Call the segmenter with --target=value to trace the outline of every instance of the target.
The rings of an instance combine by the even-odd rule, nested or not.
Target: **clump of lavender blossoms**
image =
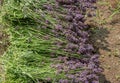
[[[60,63],[56,65],[53,66],[58,69],[58,74],[63,72],[64,73],[66,74],[66,79],[61,79],[60,78],[59,83],[99,83],[99,75],[102,71],[102,70],[99,66],[99,59],[98,61],[99,55],[95,53],[95,50],[93,46],[89,42],[89,31],[90,27],[86,24],[85,25],[85,20],[86,10],[89,8],[97,8],[92,4],[96,2],[96,0],[56,0],[57,5],[63,7],[67,12],[65,16],[62,18],[66,19],[64,20],[70,23],[69,24],[68,26],[64,26],[61,24],[58,25],[55,29],[57,36],[61,36],[61,34],[64,35],[65,39],[67,40],[67,44],[64,50],[67,52],[79,54],[78,55],[83,57],[81,58],[72,57],[64,56],[59,56],[59,57],[55,59],[58,60]]]

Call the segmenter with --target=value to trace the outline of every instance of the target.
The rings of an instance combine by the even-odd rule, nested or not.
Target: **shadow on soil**
[[[109,48],[108,41],[107,43],[106,38],[108,37],[109,31],[105,28],[101,27],[97,27],[95,28],[90,32],[92,33],[91,36],[91,41],[94,46],[97,50],[96,50],[99,54],[99,49],[106,50],[107,51],[111,51]],[[91,26],[94,27],[96,26]]]
[[[101,74],[99,78],[100,78],[100,83],[112,83],[110,81],[106,80],[106,79],[105,75]]]
[[[91,32],[91,41],[90,41],[94,46],[96,48],[96,52],[100,54],[99,50],[101,49],[102,50],[111,51],[109,48],[108,41],[107,43],[106,39],[108,36],[109,32],[106,28],[100,27],[92,26],[90,27],[95,27]],[[100,83],[112,83],[106,79],[105,74],[104,76],[101,72],[99,79],[100,77]]]

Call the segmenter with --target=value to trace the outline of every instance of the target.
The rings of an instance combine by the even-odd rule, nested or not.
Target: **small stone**
[[[107,69],[111,69],[111,66],[107,66]]]
[[[101,55],[101,58],[104,58],[105,56],[106,55]]]
[[[120,80],[120,75],[116,75],[115,78],[118,80]]]

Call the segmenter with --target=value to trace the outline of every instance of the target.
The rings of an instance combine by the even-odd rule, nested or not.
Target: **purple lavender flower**
[[[84,18],[85,17],[81,14],[76,14],[75,17],[76,20],[78,21]]]
[[[61,79],[60,78],[59,83],[68,83],[70,82],[66,79]]]
[[[99,83],[99,81],[93,81],[90,83]]]

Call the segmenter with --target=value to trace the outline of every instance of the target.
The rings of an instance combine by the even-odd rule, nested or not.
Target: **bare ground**
[[[101,55],[100,59],[101,65],[104,69],[103,75],[104,74],[106,78],[106,79],[110,81],[112,83],[120,83],[120,21],[119,23],[113,24],[104,25],[104,29],[105,27],[107,31],[108,30],[109,33],[107,38],[105,38],[105,39],[107,43],[106,43],[108,47],[106,48],[110,50],[100,49],[99,51]]]
[[[111,20],[109,17],[112,13],[109,9],[110,7],[106,4],[107,5],[103,4],[98,4],[98,8],[99,14],[97,18],[98,19],[95,19],[98,24],[99,22],[99,28],[96,29],[94,34],[92,38],[93,38],[92,40],[96,48],[98,48],[98,50],[101,56],[100,59],[101,67],[104,69],[103,74],[102,72],[100,79],[101,77],[101,82],[99,83],[120,83],[120,14],[115,15]],[[102,2],[106,2],[103,0],[102,0]]]

